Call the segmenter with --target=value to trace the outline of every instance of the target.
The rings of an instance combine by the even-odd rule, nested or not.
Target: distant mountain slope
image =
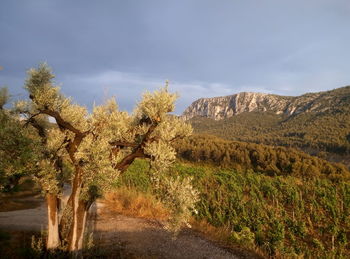
[[[289,146],[300,148],[311,154],[317,154],[330,160],[342,162],[350,166],[350,86],[330,91],[306,94],[299,97],[286,97],[274,95],[248,94],[247,93],[224,97],[201,99],[193,103],[184,113],[184,118],[191,118],[190,121],[194,128],[196,133],[204,133],[218,136],[225,139],[266,144],[270,145]],[[234,101],[240,100],[237,105],[230,105]]]
[[[244,92],[224,97],[202,98],[192,103],[184,112],[182,116],[186,119],[190,119],[194,117],[199,116],[210,118],[217,120],[228,118],[246,112],[272,112],[276,114],[282,114],[290,116],[306,112],[323,112],[337,108],[338,106],[349,105],[350,103],[350,86],[344,87],[329,91],[314,93],[310,93],[295,97],[289,96],[281,96],[272,94],[256,93]]]
[[[332,179],[350,179],[350,171],[344,165],[337,163],[331,163],[323,159],[318,158],[292,148],[278,147],[273,147],[260,144],[224,140],[213,136],[200,134],[196,134],[188,138],[176,142],[175,147],[179,158],[183,159],[188,161],[214,165],[223,168],[233,168],[239,171],[251,170],[272,176],[277,175],[290,175],[305,178],[321,177],[322,176]]]

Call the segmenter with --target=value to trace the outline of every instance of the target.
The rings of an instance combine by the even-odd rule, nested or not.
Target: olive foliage
[[[64,185],[63,168],[62,160],[72,168],[70,177],[72,190],[68,203],[71,213],[63,213],[63,215],[71,215],[73,219],[64,219],[65,227],[70,234],[66,237],[70,251],[81,250],[82,231],[85,227],[85,215],[94,201],[110,188],[112,183],[132,164],[135,159],[148,159],[151,165],[152,177],[155,185],[162,184],[169,194],[160,196],[168,199],[162,199],[169,204],[174,204],[173,209],[177,225],[184,223],[194,206],[197,193],[192,189],[190,181],[186,179],[178,180],[164,180],[162,175],[172,164],[177,156],[172,143],[191,134],[192,130],[191,126],[180,119],[169,114],[174,111],[177,95],[169,92],[167,86],[152,93],[146,92],[132,114],[120,110],[114,98],[99,106],[94,106],[91,113],[87,108],[75,103],[60,92],[60,88],[53,83],[54,76],[50,68],[45,64],[41,64],[38,68],[29,70],[25,86],[31,101],[22,101],[17,103],[16,109],[27,116],[27,122],[35,128],[45,147],[45,155],[40,162],[40,175],[36,178],[47,193],[60,196]],[[169,197],[176,197],[171,192],[180,190],[174,185],[184,187],[185,192],[180,197],[184,197],[183,201],[170,203]],[[39,118],[50,116],[55,120],[53,127],[40,123]],[[179,202],[183,205],[178,207]]]
[[[30,130],[24,127],[24,123],[20,121],[20,117],[15,114],[10,110],[3,107],[9,99],[9,96],[7,88],[1,88],[0,91],[0,163],[0,192],[9,191],[13,190],[21,177],[36,172],[36,164],[40,150],[40,144]]]

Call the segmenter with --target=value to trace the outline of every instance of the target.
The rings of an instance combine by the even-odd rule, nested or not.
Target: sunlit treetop
[[[132,114],[119,110],[116,100],[112,98],[102,105],[93,107],[92,113],[88,113],[86,108],[73,103],[71,99],[60,93],[60,88],[54,85],[52,81],[54,77],[50,68],[45,64],[41,64],[38,68],[29,70],[25,86],[32,100],[31,104],[25,103],[20,104],[31,112],[32,116],[41,115],[52,116],[56,121],[58,127],[52,127],[46,130],[47,144],[48,149],[55,150],[58,155],[70,157],[73,164],[77,164],[83,168],[85,186],[88,190],[91,186],[107,188],[102,180],[112,180],[125,170],[135,158],[145,158],[150,159],[152,166],[158,171],[167,169],[176,158],[172,142],[177,139],[191,135],[192,127],[170,113],[174,111],[177,94],[168,92],[168,86],[161,88],[153,93],[146,92]]]

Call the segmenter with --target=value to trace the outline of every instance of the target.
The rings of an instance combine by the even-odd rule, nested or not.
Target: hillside
[[[272,176],[292,176],[306,178],[313,178],[326,177],[330,179],[350,179],[350,171],[344,165],[337,163],[332,163],[320,158],[312,156],[292,148],[278,147],[272,147],[267,145],[224,140],[213,136],[203,135],[194,135],[190,137],[177,142],[175,146],[177,151],[178,157],[183,160],[223,168],[235,169],[239,171],[245,171],[250,170]]]
[[[185,111],[183,116],[189,120],[197,133],[204,133],[218,136],[225,139],[266,144],[271,145],[288,146],[300,148],[309,153],[318,155],[333,161],[338,161],[349,165],[350,145],[350,86],[330,91],[306,94],[298,97],[288,97],[273,95],[250,94],[246,93],[225,97],[202,99],[195,102]],[[232,105],[233,100],[237,101],[237,97],[240,101],[238,106]]]

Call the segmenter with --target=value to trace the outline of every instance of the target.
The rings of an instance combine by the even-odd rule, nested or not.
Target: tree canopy
[[[177,95],[169,92],[167,86],[152,93],[146,92],[132,114],[119,110],[116,100],[112,98],[102,105],[93,107],[92,112],[63,95],[53,81],[54,76],[50,68],[46,64],[42,64],[37,68],[29,70],[24,89],[28,90],[30,101],[18,101],[15,110],[25,116],[26,123],[34,129],[43,146],[38,172],[34,177],[42,187],[46,197],[49,212],[48,241],[48,248],[57,248],[63,243],[67,245],[69,251],[77,253],[81,250],[87,214],[92,203],[107,190],[119,175],[124,173],[135,159],[149,159],[151,166],[151,176],[156,188],[163,191],[164,195],[160,195],[166,203],[172,205],[174,214],[171,225],[176,228],[186,221],[196,201],[196,192],[191,186],[190,179],[168,178],[162,177],[163,173],[171,166],[176,157],[173,142],[191,134],[192,130],[191,126],[180,119],[170,114],[174,109]],[[62,188],[69,178],[71,182],[72,192],[61,218],[59,218],[59,201]],[[47,117],[52,117],[55,123],[48,123]]]

